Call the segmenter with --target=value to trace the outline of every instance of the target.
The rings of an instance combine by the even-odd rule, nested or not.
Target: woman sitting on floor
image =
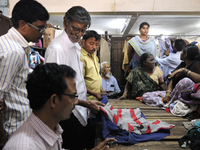
[[[181,63],[170,76],[171,78],[171,80],[167,88],[167,91],[164,91],[148,92],[144,94],[143,95],[142,99],[147,105],[154,106],[158,106],[159,102],[162,98],[163,96],[163,102],[168,104],[167,106],[177,100],[179,95],[181,92],[183,90],[193,85],[198,82],[200,82],[200,78],[196,77],[194,73],[200,74],[200,63],[199,59],[200,57],[199,50],[197,46],[192,44],[189,44],[184,47],[181,54],[181,60],[185,61]]]
[[[128,98],[133,99],[134,99],[139,96],[142,96],[145,92],[149,92],[159,90],[161,87],[164,91],[165,89],[165,87],[163,77],[163,73],[159,67],[157,66],[155,66],[155,62],[154,57],[152,54],[148,53],[144,53],[140,58],[140,61],[141,67],[139,67],[132,69],[127,78],[126,77],[127,82],[125,86],[124,93],[119,99],[123,99],[127,98],[127,94],[128,94]]]

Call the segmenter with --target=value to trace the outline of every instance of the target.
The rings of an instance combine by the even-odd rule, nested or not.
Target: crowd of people
[[[174,40],[173,51],[165,53],[166,58],[160,58],[156,55],[157,49],[154,37],[148,36],[150,25],[146,22],[141,23],[139,27],[140,35],[132,38],[128,42],[127,50],[128,58],[128,66],[125,70],[126,78],[127,82],[124,90],[120,89],[116,79],[112,74],[110,65],[107,61],[99,64],[99,60],[95,54],[99,46],[101,37],[95,30],[88,30],[91,24],[91,18],[87,10],[80,6],[74,6],[67,10],[63,19],[64,31],[53,40],[46,49],[45,56],[45,64],[39,64],[30,73],[29,66],[29,57],[31,50],[29,42],[38,42],[44,34],[47,27],[47,22],[49,19],[49,14],[45,7],[35,0],[21,0],[13,7],[11,21],[13,26],[6,34],[0,37],[0,73],[1,77],[0,84],[0,109],[1,113],[0,118],[0,147],[6,150],[15,149],[69,149],[73,150],[86,149],[102,150],[110,148],[107,144],[110,141],[117,141],[113,138],[108,138],[95,147],[96,127],[91,121],[89,115],[91,113],[96,114],[100,112],[100,106],[106,105],[101,103],[102,95],[111,92],[119,92],[123,91],[123,95],[117,98],[121,100],[126,99],[135,99],[140,96],[147,105],[155,106],[170,107],[171,112],[176,115],[175,108],[178,100],[189,105],[188,98],[183,96],[182,91],[188,88],[198,91],[196,85],[200,80],[200,56],[198,47],[193,44],[186,45],[185,41],[181,39]],[[194,104],[196,99],[200,98],[197,95],[194,99]],[[192,111],[198,109],[198,107],[193,107]],[[79,44],[81,39],[81,47]]]
[[[117,99],[137,99],[141,101],[150,106],[156,106],[164,108],[170,108],[171,113],[177,116],[184,116],[194,111],[200,112],[199,102],[197,102],[200,98],[198,95],[198,89],[194,88],[198,85],[200,72],[199,73],[200,67],[199,65],[200,61],[200,53],[199,49],[197,45],[188,43],[187,40],[181,39],[175,39],[171,44],[172,46],[170,50],[163,51],[163,57],[158,57],[155,46],[156,44],[155,39],[148,36],[149,29],[150,25],[146,22],[144,22],[139,25],[140,36],[134,37],[128,41],[128,52],[127,52],[129,63],[128,61],[129,68],[124,70],[126,75],[128,71],[128,75],[126,78],[127,82],[124,89],[123,95]],[[197,93],[195,97],[193,97],[193,93]],[[188,89],[191,92],[187,93]]]
[[[99,99],[101,98],[101,75],[97,75],[98,67],[97,61],[94,55],[92,55],[98,44],[100,36],[94,31],[88,32],[88,37],[84,37],[82,49],[83,53],[81,53],[81,48],[78,43],[83,36],[86,30],[90,27],[91,21],[90,15],[86,9],[80,6],[75,6],[69,9],[66,13],[63,21],[65,30],[58,37],[54,39],[48,47],[45,54],[45,65],[38,65],[29,75],[29,55],[31,51],[28,42],[38,42],[41,37],[45,32],[49,15],[45,7],[35,0],[20,0],[13,8],[11,21],[13,26],[6,34],[0,37],[1,67],[0,71],[1,77],[0,100],[0,106],[2,113],[0,118],[1,124],[0,128],[1,139],[0,143],[1,148],[6,149],[63,149],[61,148],[78,150],[79,149],[106,149],[110,148],[107,144],[108,141],[115,141],[114,137],[106,139],[101,143],[95,147],[95,127],[89,122],[88,115],[88,110],[97,113],[101,110],[99,106],[104,106],[104,104],[96,100],[87,101],[87,93],[91,94]],[[85,82],[88,76],[92,76],[96,72],[97,78],[93,79],[97,91],[91,91],[94,93],[89,93],[90,87]],[[86,61],[93,61],[92,67],[92,71],[88,73],[89,67]],[[83,63],[80,59],[80,55],[85,61],[85,67],[83,72]],[[84,53],[91,55],[85,57]]]

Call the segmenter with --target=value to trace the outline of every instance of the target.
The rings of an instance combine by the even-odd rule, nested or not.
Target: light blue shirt
[[[102,78],[102,87],[104,91],[121,92],[119,91],[121,91],[118,85],[116,78],[113,76],[112,76],[106,80]]]

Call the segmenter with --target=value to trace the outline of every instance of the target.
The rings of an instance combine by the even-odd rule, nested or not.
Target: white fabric
[[[163,76],[166,77],[167,75],[172,73],[172,71],[174,71],[177,66],[182,62],[180,59],[180,57],[181,51],[179,51],[175,53],[170,53],[168,57],[161,59],[156,56],[156,60],[159,64],[161,69],[163,72]]]
[[[63,32],[65,30],[55,30],[55,33],[54,38],[55,38]]]
[[[101,38],[100,45],[100,63],[105,62],[103,61],[107,61],[110,65],[111,64],[110,59],[110,51],[108,43],[105,39]]]
[[[186,104],[180,101],[181,100],[178,100],[174,101],[175,104],[172,110],[171,111],[172,114],[176,116],[183,116],[187,115],[187,114],[192,112],[196,110],[198,107],[198,105],[192,105]]]
[[[78,96],[79,96],[78,99],[87,101],[87,91],[82,73],[83,66],[83,62],[80,61],[80,50],[81,48],[78,43],[72,43],[69,39],[67,34],[64,30],[61,34],[54,39],[49,45],[45,53],[45,63],[55,62],[59,64],[63,64],[67,65],[71,67],[76,71],[76,75],[75,79],[77,92]],[[74,114],[82,125],[85,126],[86,126],[87,122],[87,108],[80,106],[78,106],[76,105],[74,110],[73,111]]]
[[[138,36],[136,36],[132,38],[127,42],[130,43],[133,48],[138,55],[139,56],[140,56],[144,53],[151,53],[154,57],[154,58],[156,57],[157,47],[155,40],[155,38],[153,37],[149,37],[149,39],[145,41],[144,41]]]

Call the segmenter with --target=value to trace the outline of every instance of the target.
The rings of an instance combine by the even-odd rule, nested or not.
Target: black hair
[[[92,30],[87,30],[89,31],[86,31],[83,37],[84,40],[86,40],[92,37],[93,37],[97,40],[95,41],[99,41],[101,39],[101,35],[99,35],[96,31]]]
[[[187,54],[187,58],[192,61],[196,60],[197,58],[198,60],[199,54],[199,50],[197,46],[193,44],[190,44],[186,45],[183,49],[183,54]]]
[[[140,64],[142,68],[144,65],[144,61],[146,61],[148,57],[149,59],[150,56],[154,56],[150,53],[143,53],[140,58]]]
[[[14,7],[12,12],[12,16],[11,20],[12,24],[16,29],[19,28],[19,22],[20,20],[24,20],[26,22],[32,23],[38,20],[42,21],[46,21],[49,20],[49,16],[48,12],[44,6],[43,6],[38,2],[34,0],[20,0]]]
[[[177,50],[178,51],[182,51],[183,47],[187,46],[186,45],[186,42],[182,39],[176,39],[175,41],[175,45],[174,46]]]
[[[76,72],[70,67],[66,65],[59,65],[55,63],[47,63],[44,65],[40,64],[36,66],[36,67],[33,72],[28,75],[28,78],[26,82],[26,86],[28,94],[28,98],[30,102],[30,106],[33,110],[37,110],[41,109],[49,98],[54,94],[56,94],[60,99],[62,95],[62,94],[68,87],[67,83],[65,79],[66,78],[75,78]]]
[[[139,27],[139,31],[144,25],[147,25],[149,27],[151,26],[146,22],[142,22]]]
[[[89,28],[91,24],[91,18],[87,10],[84,8],[80,6],[75,6],[71,7],[65,14],[65,18],[68,25],[70,22],[76,21],[81,23],[85,23],[87,24],[87,28]]]

